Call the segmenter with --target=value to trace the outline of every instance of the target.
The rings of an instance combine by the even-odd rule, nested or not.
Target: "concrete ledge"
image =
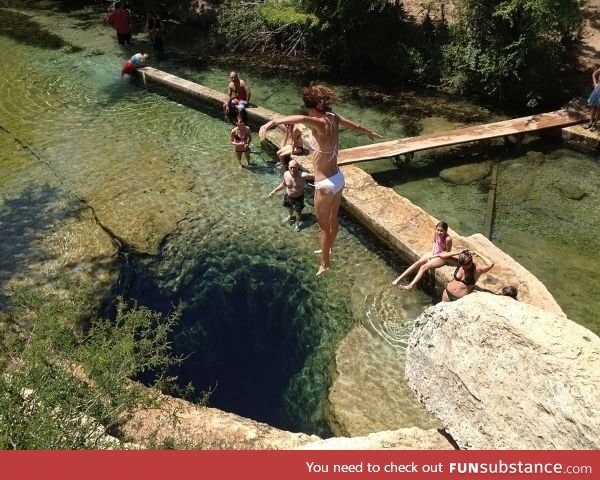
[[[600,149],[600,131],[591,132],[583,127],[585,124],[568,127],[562,129],[562,137],[565,142],[574,149],[582,152],[596,154]]]
[[[344,191],[343,206],[357,221],[368,229],[381,241],[404,258],[412,262],[431,249],[432,233],[437,220],[422,209],[389,188],[378,185],[373,178],[358,167],[344,166],[342,170],[346,178],[347,186]],[[519,299],[564,317],[563,311],[543,284],[530,272],[480,234],[467,237],[462,237],[452,230],[455,248],[465,247],[480,251],[495,263],[495,267],[477,282],[482,288],[497,292],[505,285],[515,285],[519,290]],[[221,115],[223,102],[227,101],[227,95],[150,67],[146,67],[137,71],[148,87],[156,85],[180,97],[182,101]],[[249,123],[254,129],[281,114],[259,107],[252,107],[247,110]],[[443,267],[435,272],[435,283],[439,291],[450,280],[453,269]],[[283,127],[268,131],[267,141],[278,149],[284,134]],[[308,171],[313,170],[309,156],[293,156]],[[304,126],[303,133],[306,149],[310,132]],[[569,129],[580,129],[585,132],[581,127],[576,126]]]

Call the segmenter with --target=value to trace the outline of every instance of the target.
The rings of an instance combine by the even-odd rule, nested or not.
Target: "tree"
[[[312,50],[322,54],[325,61],[338,71],[351,76],[371,79],[378,77],[382,84],[397,84],[403,80],[417,80],[424,69],[424,62],[421,48],[422,33],[419,26],[409,21],[401,2],[391,2],[387,0],[347,0],[343,1],[333,0],[320,1],[314,0],[300,0],[299,5],[319,19],[318,34]]]
[[[464,94],[479,94],[497,103],[520,109],[526,107],[531,109],[563,101],[562,97],[565,92],[564,75],[569,67],[568,58],[569,48],[573,46],[581,23],[581,14],[577,0],[457,0],[457,21],[451,31],[452,41],[445,50],[445,84],[450,90]]]

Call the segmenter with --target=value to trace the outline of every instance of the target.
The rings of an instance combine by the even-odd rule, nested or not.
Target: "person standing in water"
[[[300,171],[299,165],[296,160],[290,160],[288,167],[288,171],[284,172],[282,182],[268,194],[272,199],[276,192],[285,189],[283,204],[289,211],[289,215],[287,219],[288,223],[295,223],[294,231],[298,232],[302,227],[302,211],[304,208],[304,191],[308,180],[312,180],[313,176],[307,173]]]
[[[344,177],[337,164],[339,137],[339,125],[365,134],[372,139],[384,137],[360,125],[333,112],[330,106],[340,102],[337,94],[327,86],[319,84],[312,84],[302,89],[302,96],[304,104],[308,111],[308,115],[293,115],[275,119],[266,123],[260,128],[259,135],[261,139],[265,138],[268,130],[278,125],[285,124],[297,124],[302,123],[309,127],[312,133],[312,143],[310,148],[312,152],[313,170],[315,181],[314,209],[320,229],[321,260],[316,275],[318,276],[330,269],[330,257],[333,251],[333,246],[339,229],[338,214],[345,182]]]
[[[418,271],[413,280],[406,286],[399,287],[406,290],[411,290],[421,279],[428,270],[437,268],[445,265],[447,260],[440,258],[440,254],[444,252],[450,252],[452,247],[452,239],[448,232],[448,224],[445,222],[438,222],[436,225],[433,240],[433,245],[431,253],[422,257],[405,270],[405,271],[391,283],[396,286],[403,278],[418,269]]]
[[[250,158],[250,144],[252,140],[251,130],[245,123],[241,115],[238,115],[237,120],[236,127],[233,128],[230,133],[230,142],[234,147],[235,155],[240,168],[243,168],[242,161],[242,155],[244,155],[248,166],[251,165]]]
[[[121,2],[116,2],[112,11],[107,14],[106,21],[116,30],[118,43],[121,45],[133,45],[133,42],[131,32],[132,24],[131,13],[129,9],[125,8]]]

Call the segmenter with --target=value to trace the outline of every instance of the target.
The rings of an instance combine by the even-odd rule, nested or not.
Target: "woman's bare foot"
[[[401,285],[400,287],[401,289],[409,291],[412,290],[413,287],[410,285]]]
[[[320,276],[321,275],[327,271],[329,270],[329,268],[322,264],[320,264],[319,268],[316,274],[316,276]]]

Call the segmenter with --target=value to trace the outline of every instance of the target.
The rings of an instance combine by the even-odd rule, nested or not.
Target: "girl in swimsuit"
[[[479,277],[484,273],[488,272],[495,265],[488,258],[474,251],[464,250],[459,253],[448,252],[440,254],[440,258],[443,258],[449,262],[458,262],[457,266],[453,275],[453,279],[448,283],[442,295],[442,301],[455,301],[472,292]],[[483,260],[486,265],[476,265],[473,260],[473,256],[477,256]]]
[[[314,205],[316,217],[320,228],[321,261],[317,273],[317,277],[330,268],[330,257],[339,227],[337,218],[342,196],[342,191],[345,184],[343,174],[338,169],[337,162],[339,125],[365,134],[372,139],[384,137],[362,126],[332,112],[331,105],[340,102],[337,94],[327,87],[318,83],[302,89],[302,96],[309,115],[293,115],[269,121],[260,128],[260,138],[264,139],[269,129],[282,124],[295,124],[302,123],[309,127],[312,133],[312,149],[313,171],[315,178],[315,190]]]
[[[251,165],[250,158],[250,144],[252,140],[250,128],[246,125],[241,116],[238,115],[236,127],[233,128],[230,133],[230,143],[234,145],[236,158],[240,168],[243,168],[241,161],[242,155],[244,155],[248,165]]]
[[[399,287],[406,290],[411,290],[420,280],[428,270],[440,267],[446,265],[446,259],[441,258],[440,254],[444,252],[450,252],[452,245],[452,239],[448,232],[448,224],[445,222],[437,222],[433,239],[433,246],[431,254],[423,256],[409,267],[398,277],[391,283],[396,286],[404,277],[418,269],[418,271],[413,280],[406,286]]]

